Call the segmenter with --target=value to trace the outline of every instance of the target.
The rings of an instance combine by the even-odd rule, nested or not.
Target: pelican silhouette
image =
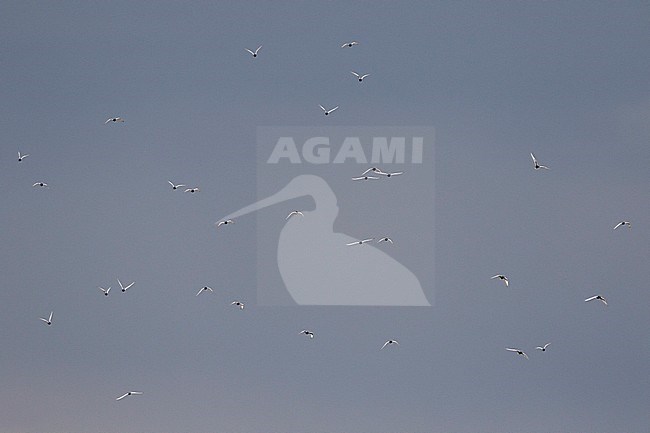
[[[278,192],[222,218],[222,220],[235,219],[247,214],[284,201],[310,195],[315,201],[314,211],[302,211],[305,217],[288,219],[280,232],[277,251],[277,262],[280,274],[287,290],[295,302],[300,305],[351,305],[426,306],[430,305],[416,276],[403,265],[383,251],[369,244],[362,248],[351,248],[346,245],[359,239],[333,230],[333,224],[338,214],[337,197],[325,180],[316,175],[298,175]]]

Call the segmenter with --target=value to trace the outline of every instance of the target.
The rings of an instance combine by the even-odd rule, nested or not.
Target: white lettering
[[[390,137],[390,145],[386,137],[374,137],[372,144],[372,154],[371,161],[373,164],[386,163],[404,163],[405,151],[405,137]]]
[[[357,163],[368,163],[365,155],[359,138],[357,137],[346,137],[343,142],[340,149],[335,158],[333,162],[336,163],[343,163],[348,158],[355,158]]]
[[[277,164],[281,158],[288,158],[292,164],[301,163],[301,160],[294,141],[292,137],[280,137],[277,142],[274,148],[272,153],[267,161],[267,163]]]

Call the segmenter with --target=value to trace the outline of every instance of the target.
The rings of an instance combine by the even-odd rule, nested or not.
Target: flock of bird
[[[541,165],[532,152],[531,151],[530,155],[532,159],[535,171],[536,170],[544,169],[549,170],[549,166]],[[602,302],[606,306],[608,305],[606,299],[601,295],[596,295],[588,298],[583,301],[588,302],[596,300]],[[509,287],[509,281],[506,275],[498,274],[491,277],[491,279],[498,279],[502,281],[506,287]],[[517,348],[506,348],[507,352],[508,351],[514,352],[526,359],[529,359],[528,355],[522,350]],[[613,229],[615,230],[622,226],[631,227],[631,222],[623,220],[619,222],[615,225]],[[545,345],[541,346],[537,346],[536,349],[545,352],[550,343],[546,343]]]
[[[401,171],[397,172],[388,172],[376,167],[370,167],[359,176],[351,178],[355,181],[361,181],[378,180],[382,178],[389,178],[405,174]],[[385,242],[393,244],[391,237],[384,236],[380,238],[367,238],[348,243],[347,246],[357,246],[375,241],[379,243]],[[188,187],[184,184],[177,184],[169,180],[167,181],[173,190],[181,190],[187,193],[194,194],[200,192],[200,187]],[[539,163],[534,154],[530,153],[535,170],[550,170],[548,166]],[[519,348],[507,347],[507,351],[512,352],[526,359],[530,359],[525,351]],[[601,295],[596,295],[585,299],[585,303],[596,300],[607,306],[607,300]],[[119,401],[129,396],[143,395],[143,391],[128,391],[114,400]],[[329,109],[319,104],[320,109],[324,112],[324,116],[329,116],[338,109],[338,105]],[[303,211],[293,210],[285,217],[286,221],[293,217],[304,217]],[[504,283],[505,287],[509,287],[509,280],[504,274],[498,274],[491,277],[493,279],[499,279]],[[106,119],[104,124],[126,122],[122,117],[117,116]],[[399,342],[395,339],[389,339],[384,342],[380,350],[393,345],[398,346]],[[53,310],[47,318],[40,317],[38,318],[48,326],[53,325]],[[253,50],[244,48],[253,58],[258,58],[262,45]],[[360,83],[371,74],[360,74],[352,70],[351,73]],[[241,300],[234,300],[229,304],[244,311],[245,305]],[[310,339],[314,339],[315,334],[312,330],[304,329],[298,333],[306,336]],[[118,278],[118,282],[121,292],[125,292],[133,286],[135,281],[125,286]],[[195,296],[214,291],[210,286],[203,286],[198,291]],[[340,48],[351,48],[360,44],[356,40],[342,44]],[[614,225],[614,229],[624,226],[631,228],[631,222],[623,220]],[[48,183],[39,180],[32,185],[36,188],[48,188]],[[224,225],[235,224],[233,219],[215,222],[216,227]],[[18,162],[22,162],[31,155],[18,152]],[[105,288],[99,287],[104,296],[109,296],[112,287]],[[534,349],[545,352],[551,343],[549,342]]]

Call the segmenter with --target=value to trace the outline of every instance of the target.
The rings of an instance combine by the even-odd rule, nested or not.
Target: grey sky
[[[244,2],[234,5],[212,2],[1,2],[0,7],[0,129],[0,224],[0,431],[5,432],[441,432],[646,432],[650,421],[649,271],[650,233],[648,174],[650,127],[650,6],[645,2]],[[435,126],[435,183],[415,185],[412,196],[435,193],[434,256],[428,258],[435,272],[433,307],[257,307],[256,232],[239,223],[216,234],[214,221],[257,200],[256,165],[257,126]],[[170,189],[167,180],[202,188],[193,195]],[[400,260],[423,260],[405,246],[396,244]],[[609,307],[582,301],[600,292],[609,300]],[[355,213],[341,208],[341,223],[357,224]],[[552,170],[533,171],[530,151]],[[504,349],[513,346],[527,350],[529,362]],[[326,119],[317,104],[341,107]],[[137,283],[126,293],[118,292],[117,280]],[[144,395],[114,401],[127,390],[142,390]],[[489,278],[498,273],[509,275],[510,287]],[[124,116],[125,124],[102,124],[111,116]],[[297,333],[306,327],[317,333],[313,341]],[[632,228],[611,229],[621,219],[632,221]],[[372,74],[361,84],[349,70]],[[55,311],[51,328],[37,319]],[[248,303],[243,311],[228,304],[236,298]],[[243,50],[263,45],[256,60]],[[359,47],[339,49],[348,40],[359,40]],[[267,215],[286,215],[284,208],[269,208]],[[216,292],[193,296],[205,284]],[[48,189],[31,188],[41,179],[51,185]],[[401,344],[378,350],[391,337]],[[543,355],[533,347],[552,341]],[[114,287],[108,298],[96,287]],[[17,151],[31,155],[18,164]]]

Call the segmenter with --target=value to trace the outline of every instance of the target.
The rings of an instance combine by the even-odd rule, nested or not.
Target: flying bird
[[[322,105],[319,104],[319,106],[324,112],[324,113],[326,116],[333,112],[339,108],[339,106],[337,106],[329,110],[325,109]]]
[[[33,187],[48,187],[48,184],[44,182],[37,182],[33,184]]]
[[[196,295],[197,296],[199,296],[202,292],[207,291],[213,292],[213,289],[207,286],[205,286],[199,290]]]
[[[99,289],[103,292],[105,296],[108,296],[111,289],[111,287],[107,288],[109,289],[102,288],[104,287],[99,287]]]
[[[361,174],[364,175],[365,175],[370,172],[376,173],[381,174],[379,173],[384,173],[382,170],[377,167],[373,167],[369,168]]]
[[[253,58],[256,58],[260,49],[262,48],[261,44],[255,51],[253,51],[247,48],[245,50],[251,54]]]
[[[595,295],[597,296],[588,297],[590,298],[585,299],[585,302],[593,301],[594,300],[598,300],[602,302],[603,304],[607,306],[608,304],[606,300],[603,296],[599,295]]]
[[[21,154],[21,152],[18,152],[18,160],[19,162],[24,161],[22,160],[29,156],[29,154]]]
[[[381,350],[387,346],[390,345],[395,344],[399,345],[399,342],[396,340],[391,340],[393,339],[386,341],[383,345],[380,350]]]
[[[356,241],[349,243],[345,244],[348,246],[359,245],[365,244],[364,243],[370,242],[375,239],[373,238],[367,238],[369,239],[365,239]]]
[[[128,290],[129,288],[133,286],[135,282],[133,282],[127,285],[128,286],[123,286],[123,285],[119,279],[117,279],[118,283],[120,286],[122,292],[124,292]]]
[[[494,276],[490,278],[493,279],[497,278],[503,281],[506,287],[510,286],[509,285],[509,282],[507,277],[499,274]]]
[[[309,336],[310,339],[313,339],[314,337],[314,333],[311,331],[305,329],[300,332],[300,334],[303,334]]]
[[[628,221],[620,221],[614,228],[614,230],[621,226],[628,226],[626,227],[631,228],[631,223]]]
[[[377,242],[378,243],[384,242],[388,242],[392,244],[393,244],[393,242],[391,238],[387,237],[382,237],[384,238],[380,238]]]
[[[352,180],[357,181],[361,180],[365,181],[370,180],[377,180],[380,178],[375,176],[370,176],[364,175],[366,176],[354,177],[353,176]]]
[[[539,350],[544,351],[542,352],[546,351],[546,348],[552,343],[548,342],[550,343],[547,343],[542,346],[537,346],[536,349]]]
[[[286,220],[287,220],[291,217],[295,215],[305,216],[304,215],[301,211],[293,210],[295,211],[291,211],[285,219]]]
[[[378,172],[379,175],[382,175],[388,177],[396,176],[401,175],[404,173],[402,172]]]
[[[185,189],[184,193],[185,192],[189,192],[193,194],[200,191],[201,190],[197,187],[192,187],[194,188],[189,188]]]
[[[187,185],[181,184],[175,184],[172,182],[168,180],[168,182],[171,186],[173,190],[178,190],[176,189],[181,188]]]
[[[49,316],[50,317],[46,319],[41,317],[39,319],[46,323],[49,327],[52,323],[53,312],[51,312]]]
[[[126,393],[115,399],[118,401],[125,398],[125,397],[133,395],[142,395],[143,393],[144,392],[136,391],[130,391]]]
[[[232,305],[238,306],[242,311],[244,308],[244,303],[243,303],[239,301],[235,301],[231,302],[231,306]]]
[[[214,224],[218,225],[217,226],[217,228],[221,226],[222,225],[234,224],[235,223],[234,220],[230,219],[222,221],[220,221]]]
[[[341,48],[352,47],[359,44],[357,41],[350,41],[352,42],[348,42],[341,45]]]
[[[519,349],[515,348],[507,348],[505,349],[512,352],[516,352],[519,355],[524,357],[527,359],[529,359],[526,353]]]
[[[365,78],[371,74],[367,74],[361,75],[353,71],[350,72],[357,77],[359,82],[362,82],[364,78]]]
[[[533,154],[534,153],[530,153],[532,159],[534,164],[534,168],[535,170],[544,169],[549,169],[549,167],[539,164],[539,163]]]
[[[124,122],[124,119],[120,117],[114,117],[106,120],[105,123],[106,124],[110,122]]]

